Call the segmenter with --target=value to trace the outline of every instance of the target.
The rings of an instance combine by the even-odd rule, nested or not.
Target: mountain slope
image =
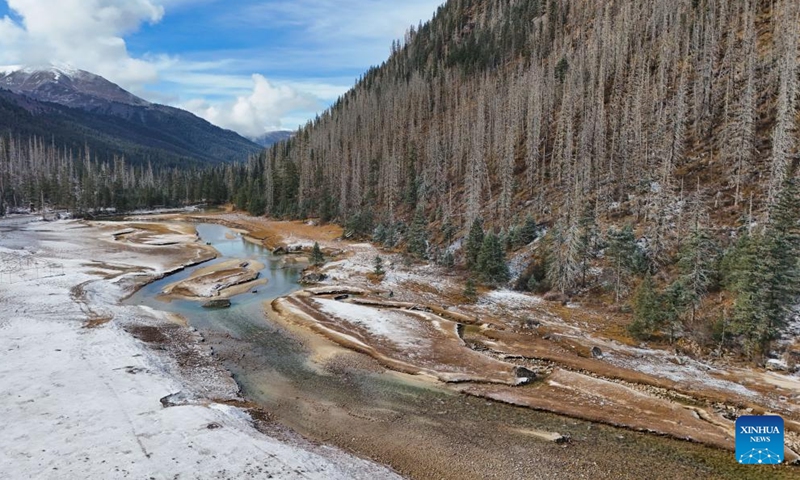
[[[429,221],[453,220],[464,230],[478,216],[492,219],[491,226],[508,227],[527,212],[543,220],[573,222],[589,206],[608,224],[631,218],[650,233],[662,237],[655,219],[666,216],[668,222],[677,222],[676,207],[691,196],[710,209],[717,225],[737,226],[750,211],[764,214],[786,176],[796,148],[798,5],[790,0],[776,2],[705,0],[670,2],[533,0],[451,0],[441,7],[432,21],[408,33],[403,44],[395,43],[391,58],[380,67],[371,69],[349,93],[287,143],[271,151],[272,168],[299,170],[298,191],[290,192],[318,213],[327,198],[344,218],[370,207],[382,216],[409,216],[417,204],[424,205]],[[282,203],[280,198],[266,199],[272,209]],[[269,192],[286,192],[267,185]]]
[[[576,295],[614,315],[634,306],[630,333],[645,340],[653,336],[672,339],[691,331],[691,341],[712,349],[722,344],[762,355],[789,322],[800,299],[800,226],[798,222],[798,41],[800,37],[800,4],[794,0],[680,0],[673,2],[626,0],[449,0],[426,25],[410,29],[383,65],[372,69],[330,109],[247,168],[256,174],[236,201],[237,206],[255,205],[273,215],[338,219],[354,235],[368,236],[392,249],[402,245],[413,256],[464,266],[476,280],[505,285],[510,273],[515,287],[564,298]],[[511,272],[505,271],[503,256],[510,257]],[[545,241],[530,243],[546,230]]]
[[[122,156],[134,163],[153,161],[166,165],[205,164],[242,160],[260,151],[261,147],[231,131],[221,129],[185,111],[176,108],[150,103],[133,95],[101,77],[86,72],[52,68],[44,70],[21,70],[0,75],[0,89],[8,89],[0,95],[0,107],[7,113],[0,120],[0,131],[23,136],[36,135],[53,141],[57,145],[80,147],[88,144],[94,153],[105,157]]]

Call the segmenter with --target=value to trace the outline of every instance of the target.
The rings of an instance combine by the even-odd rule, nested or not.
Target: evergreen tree
[[[374,260],[374,274],[378,276],[382,276],[385,274],[385,270],[383,266],[383,260],[380,256],[376,256]]]
[[[466,255],[466,267],[472,270],[476,269],[478,264],[478,259],[484,240],[483,220],[477,217],[473,222],[470,229],[465,247]]]
[[[463,293],[467,300],[471,303],[476,302],[478,297],[477,292],[476,285],[473,279],[470,277],[465,284],[465,288]]]
[[[449,246],[453,241],[455,237],[457,230],[448,217],[444,219],[441,229],[444,240],[446,246]]]
[[[416,212],[410,228],[407,247],[407,251],[415,257],[423,259],[427,258],[427,239],[426,222],[423,209],[419,207]]]
[[[718,247],[702,223],[700,216],[696,216],[693,226],[686,240],[683,244],[679,254],[678,266],[680,275],[677,281],[680,285],[675,287],[677,306],[682,309],[687,308],[691,309],[691,322],[695,320],[696,309],[702,301],[717,274]]]
[[[316,266],[320,266],[325,263],[325,259],[323,253],[320,248],[318,242],[315,242],[312,250],[311,257],[311,263]]]
[[[380,244],[385,244],[387,239],[387,228],[385,224],[381,222],[375,229],[373,233],[373,242]]]
[[[614,276],[614,282],[615,300],[618,302],[625,290],[627,284],[631,277],[636,273],[644,270],[644,258],[637,245],[632,226],[627,224],[622,230],[610,229],[608,235],[609,245],[607,251],[609,262],[613,270]]]
[[[546,244],[547,248],[547,279],[549,284],[560,292],[565,293],[573,289],[580,274],[580,243],[579,233],[576,225],[563,225],[557,224],[551,230],[548,235]]]
[[[726,260],[727,274],[726,284],[731,285],[736,295],[732,325],[733,332],[741,336],[745,352],[752,356],[766,351],[770,342],[777,337],[787,321],[800,296],[800,266],[797,259],[800,254],[800,198],[795,180],[790,178],[785,184],[770,212],[771,216],[764,232],[744,237]]]
[[[256,181],[252,183],[247,204],[247,210],[250,215],[255,216],[263,216],[266,212],[266,203],[260,181]]]
[[[441,257],[440,262],[442,266],[449,268],[453,268],[455,265],[455,258],[452,252],[448,250],[445,250]]]
[[[662,324],[665,318],[664,311],[664,303],[661,296],[657,291],[651,277],[648,273],[636,291],[633,302],[634,320],[629,327],[629,331],[635,338],[645,339],[649,338]]]
[[[597,225],[595,220],[594,211],[591,205],[587,205],[585,210],[579,221],[579,236],[577,240],[577,253],[580,264],[580,285],[586,286],[589,267],[589,263],[595,252],[595,246],[597,234]]]
[[[531,215],[528,215],[525,220],[522,226],[519,230],[519,240],[521,245],[527,245],[533,242],[537,238],[538,234],[538,226],[536,222]]]
[[[505,254],[502,243],[498,236],[493,233],[489,233],[484,239],[477,261],[477,270],[480,274],[482,279],[487,282],[501,284],[507,282],[510,277],[509,271],[505,259]]]

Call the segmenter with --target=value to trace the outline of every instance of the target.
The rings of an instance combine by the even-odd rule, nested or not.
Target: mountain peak
[[[88,110],[107,107],[113,103],[140,106],[146,106],[151,104],[98,75],[79,69],[67,64],[53,64],[44,66],[0,67],[0,87],[38,100]]]

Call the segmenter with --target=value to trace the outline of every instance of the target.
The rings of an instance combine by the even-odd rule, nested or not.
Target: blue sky
[[[45,65],[53,61],[98,73],[149,100],[183,107],[221,126],[250,135],[281,128],[293,129],[325,108],[349,88],[364,70],[386,59],[393,39],[401,37],[408,26],[430,18],[442,0],[109,0],[0,0],[0,65]]]

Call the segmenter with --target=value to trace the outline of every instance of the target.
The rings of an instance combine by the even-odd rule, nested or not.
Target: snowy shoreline
[[[4,279],[0,289],[0,398],[0,414],[5,420],[4,436],[0,443],[0,471],[12,478],[172,478],[178,475],[196,478],[317,478],[391,478],[397,475],[385,468],[332,448],[277,440],[257,431],[247,411],[222,402],[240,399],[236,383],[200,342],[198,335],[171,316],[145,307],[120,305],[122,299],[144,284],[202,260],[206,254],[189,228],[168,226],[169,232],[134,223],[129,224],[140,237],[121,242],[113,235],[123,224],[14,220],[0,222],[0,257]],[[159,400],[181,391],[186,401],[166,409]],[[166,330],[171,338],[165,344],[151,343]],[[43,275],[44,266],[56,272],[51,276]]]

